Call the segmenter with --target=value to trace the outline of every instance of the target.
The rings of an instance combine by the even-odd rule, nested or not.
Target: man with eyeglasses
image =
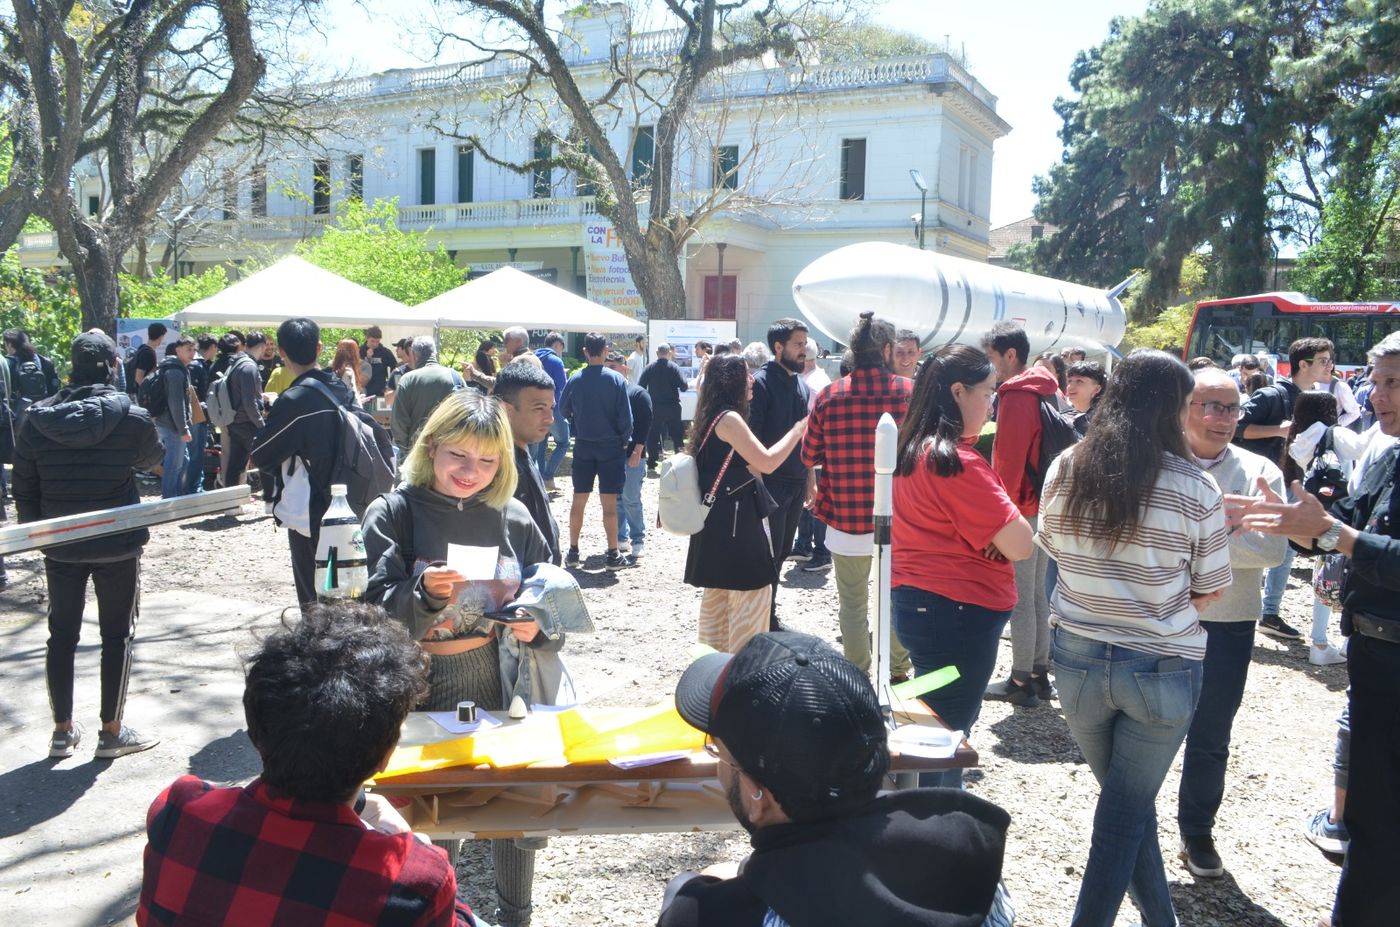
[[[1284,539],[1255,532],[1233,531],[1230,535],[1229,553],[1234,582],[1220,599],[1202,608],[1198,619],[1207,636],[1199,701],[1186,737],[1178,799],[1179,855],[1193,874],[1203,879],[1223,876],[1225,868],[1213,842],[1213,826],[1223,798],[1233,721],[1241,704],[1253,649],[1256,617],[1260,614],[1260,580],[1264,570],[1282,562],[1287,546]],[[1231,443],[1241,411],[1240,391],[1230,374],[1218,368],[1196,370],[1185,430],[1187,442],[1198,464],[1214,479],[1223,493],[1263,499],[1258,483],[1263,480],[1275,494],[1283,495],[1283,475],[1278,465]]]
[[[1270,386],[1259,389],[1245,402],[1235,431],[1235,444],[1276,463],[1281,462],[1296,400],[1302,392],[1330,379],[1335,351],[1333,343],[1326,338],[1304,338],[1294,341],[1289,348],[1290,378],[1280,377]],[[1289,640],[1302,640],[1302,633],[1281,619],[1279,613],[1294,555],[1290,547],[1281,564],[1266,572],[1259,630],[1273,637]]]
[[[741,867],[715,866],[702,873],[684,872],[667,885],[659,927],[779,927],[821,924],[1010,924],[999,882],[1009,816],[1004,810],[967,792],[949,789],[910,789],[879,796],[889,762],[886,728],[874,690],[864,672],[819,638],[794,632],[772,632],[756,635],[736,654],[708,654],[685,671],[675,693],[676,708],[687,723],[706,733],[706,750],[717,759],[717,775],[736,819],[750,833],[753,852]]]

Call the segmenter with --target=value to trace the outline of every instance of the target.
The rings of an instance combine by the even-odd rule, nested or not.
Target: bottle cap
[[[332,496],[348,496],[348,486],[345,484],[332,484],[330,488]]]

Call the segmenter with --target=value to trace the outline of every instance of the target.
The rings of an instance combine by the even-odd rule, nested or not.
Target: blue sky
[[[999,98],[998,113],[1014,128],[995,145],[991,217],[993,227],[1028,216],[1035,201],[1030,188],[1033,177],[1044,172],[1062,154],[1057,132],[1061,123],[1051,107],[1056,97],[1070,93],[1066,77],[1077,52],[1103,41],[1113,16],[1134,16],[1145,10],[1148,0],[1080,0],[1062,5],[1041,0],[990,0],[951,2],[947,0],[879,0],[871,5],[874,21],[915,33],[941,44],[946,36],[967,51],[971,73]],[[364,0],[358,5],[350,0],[330,0],[322,8],[321,21],[342,66],[352,65],[354,74],[433,63],[431,46],[413,28],[434,13],[430,0]],[[325,43],[318,36],[306,46],[309,54],[325,54]]]

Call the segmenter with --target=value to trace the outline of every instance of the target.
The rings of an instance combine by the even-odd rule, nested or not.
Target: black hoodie
[[[1009,815],[997,806],[962,791],[949,789],[916,789],[889,793],[850,813],[818,822],[763,827],[752,836],[753,851],[736,879],[721,881],[699,876],[673,879],[658,923],[662,927],[762,927],[770,910],[791,927],[834,925],[937,927],[979,927],[991,908],[1000,876]]]
[[[106,384],[68,387],[30,407],[17,434],[12,489],[21,523],[132,504],[140,501],[133,471],[148,469],[161,461],[163,448],[150,416],[124,393]],[[113,562],[138,557],[149,538],[148,529],[141,529],[43,549],[46,557],[60,562],[79,563]]]

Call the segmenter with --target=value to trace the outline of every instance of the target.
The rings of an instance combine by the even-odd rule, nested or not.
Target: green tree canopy
[[[353,199],[347,202],[321,237],[305,241],[297,249],[299,254],[310,262],[378,293],[408,305],[414,305],[461,285],[465,280],[465,273],[441,247],[429,248],[424,233],[402,230],[397,225],[397,200],[378,200],[368,205]]]

